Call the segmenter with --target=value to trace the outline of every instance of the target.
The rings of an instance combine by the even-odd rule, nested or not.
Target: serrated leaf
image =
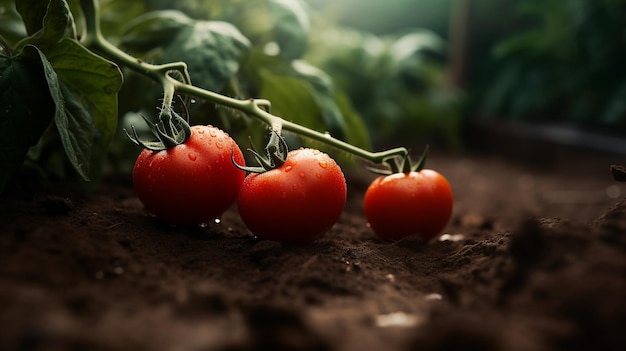
[[[18,48],[24,47],[25,45],[32,44],[45,51],[46,49],[55,45],[64,38],[76,38],[76,31],[74,21],[68,5],[65,0],[50,0],[45,9],[42,17],[41,14],[44,2],[42,1],[26,1],[22,0],[17,2],[18,10],[24,19],[29,37],[18,43]]]
[[[30,147],[36,143],[52,120],[54,115],[54,104],[49,92],[40,55],[35,47],[29,46],[18,56],[10,58],[0,56],[0,192],[4,187],[9,177],[22,163]]]
[[[238,71],[242,57],[248,53],[250,43],[247,38],[240,33],[238,29],[229,23],[217,21],[196,21],[179,32],[175,39],[165,48],[161,61],[165,62],[182,61],[187,63],[188,69],[195,85],[213,91],[219,91]]]
[[[109,142],[115,134],[117,125],[117,114],[118,92],[121,87],[123,78],[117,65],[93,53],[76,41],[71,39],[64,39],[54,47],[45,53],[59,78],[66,86],[74,98],[90,112],[93,123],[105,143]]]
[[[305,9],[305,4],[299,0],[268,0],[270,11],[274,19],[274,26],[273,30],[275,39],[280,48],[280,56],[289,60],[298,59],[302,57],[307,50],[310,27],[310,23],[308,15]]]

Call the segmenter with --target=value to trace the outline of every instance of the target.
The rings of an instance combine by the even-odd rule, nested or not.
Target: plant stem
[[[324,133],[319,132],[285,120],[270,113],[271,104],[268,100],[258,99],[241,100],[232,98],[194,86],[190,82],[186,64],[182,62],[177,62],[160,65],[149,64],[124,52],[106,40],[100,30],[100,21],[98,0],[81,0],[81,5],[85,18],[87,32],[82,40],[85,46],[93,47],[109,58],[121,65],[126,67],[152,79],[163,86],[164,92],[163,110],[169,109],[175,92],[186,94],[241,111],[269,125],[272,130],[280,133],[283,129],[294,133],[326,144],[371,162],[380,163],[391,158],[405,158],[408,153],[407,148],[401,147],[379,152],[371,152],[342,141]],[[183,81],[175,79],[169,74],[173,71],[183,74]]]

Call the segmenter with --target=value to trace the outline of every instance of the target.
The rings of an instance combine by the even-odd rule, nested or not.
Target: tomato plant
[[[315,149],[302,148],[288,152],[283,163],[272,169],[259,173],[251,173],[244,181],[237,202],[240,217],[253,234],[260,238],[294,244],[303,244],[312,242],[319,238],[335,224],[343,209],[346,201],[347,189],[345,178],[338,164],[326,154]]]
[[[147,210],[163,221],[169,224],[196,225],[209,222],[220,215],[235,202],[240,188],[245,176],[245,172],[235,167],[231,161],[231,157],[237,162],[244,163],[244,156],[235,142],[227,133],[215,127],[198,125],[189,127],[183,123],[181,130],[172,136],[163,136],[163,131],[160,127],[157,131],[161,141],[156,143],[143,143],[135,136],[130,139],[145,147],[138,157],[133,170],[133,180],[135,192]],[[182,123],[179,118],[174,120]]]
[[[364,197],[364,210],[367,221],[376,234],[383,238],[391,240],[399,240],[407,236],[417,234],[427,243],[444,229],[451,217],[453,206],[453,194],[450,185],[444,176],[434,170],[426,169],[416,169],[403,172],[396,172],[392,174],[376,178],[369,186]],[[423,165],[423,160],[418,164]]]

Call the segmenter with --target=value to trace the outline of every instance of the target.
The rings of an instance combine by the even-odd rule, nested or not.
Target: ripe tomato
[[[365,216],[374,232],[382,238],[393,240],[398,240],[413,234],[419,234],[425,242],[429,241],[443,230],[451,217],[453,205],[453,196],[451,188],[447,180],[441,174],[432,170],[425,169],[404,173],[397,173],[376,178],[366,191],[364,199],[364,208]]]
[[[289,152],[284,164],[277,168],[261,173],[252,173],[244,180],[237,202],[238,210],[243,221],[253,234],[263,239],[272,240],[295,244],[303,244],[313,242],[331,228],[340,216],[346,202],[347,190],[345,178],[340,168],[335,161],[326,154],[314,149],[301,148]]]
[[[162,151],[143,150],[137,158],[133,172],[133,179],[135,192],[147,210],[166,223],[175,224],[192,225],[206,223],[215,219],[234,203],[246,173],[235,167],[231,160],[231,153],[237,163],[244,164],[244,158],[240,149],[232,138],[227,133],[213,126],[191,126],[191,137],[183,143]]]

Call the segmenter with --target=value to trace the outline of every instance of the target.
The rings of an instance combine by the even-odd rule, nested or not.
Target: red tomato
[[[429,241],[443,230],[451,217],[453,205],[453,196],[451,188],[447,180],[436,171],[425,169],[418,172],[398,173],[379,177],[373,181],[367,190],[364,199],[364,210],[366,218],[376,234],[385,239],[398,240],[410,235],[419,234],[425,242]]]
[[[340,216],[346,202],[347,188],[345,178],[340,168],[335,161],[326,154],[317,150],[301,148],[288,153],[285,163],[280,167],[261,173],[252,173],[244,180],[237,202],[238,210],[243,221],[253,234],[263,239],[272,240],[295,244],[303,244],[313,242],[331,228]]]
[[[246,173],[235,167],[231,160],[231,152],[237,164],[245,164],[243,154],[235,142],[227,133],[213,126],[195,126],[191,127],[191,137],[183,144],[161,151],[152,151],[144,149],[138,157],[134,166],[133,179],[135,192],[147,210],[166,223],[173,224],[193,225],[206,223],[215,219],[234,203]]]

